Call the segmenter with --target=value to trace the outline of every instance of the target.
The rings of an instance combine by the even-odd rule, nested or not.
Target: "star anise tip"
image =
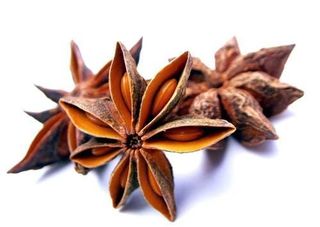
[[[28,170],[28,168],[20,164],[22,163],[20,162],[14,166],[9,170],[8,169],[7,174],[14,174],[22,172]]]
[[[141,36],[137,43],[141,45],[142,45],[143,41],[143,36]]]
[[[54,102],[58,103],[59,99],[68,93],[62,90],[50,89],[44,87],[36,84],[33,85],[42,92],[46,97],[50,99]]]
[[[36,115],[39,113],[30,111],[23,110],[23,112],[29,116],[34,117],[32,118],[36,118]]]
[[[78,47],[78,46],[74,40],[72,40],[71,39],[70,44],[72,48],[74,47]]]
[[[7,174],[19,173],[15,171],[14,167],[12,168],[11,169],[7,171]]]
[[[290,44],[283,47],[287,47],[289,49],[287,50],[291,50],[290,51],[294,49],[296,45],[295,43],[291,44]]]

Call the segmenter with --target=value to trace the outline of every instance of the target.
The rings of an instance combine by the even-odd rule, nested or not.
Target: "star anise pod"
[[[43,124],[43,127],[36,136],[30,146],[26,155],[21,161],[8,171],[10,173],[16,173],[27,170],[34,169],[38,169],[50,164],[69,159],[70,151],[74,150],[78,145],[88,140],[89,136],[81,132],[75,128],[59,105],[53,109],[37,113],[31,112],[25,112]],[[38,86],[37,86],[48,98],[57,103],[61,97],[69,96],[86,97],[98,97],[107,96],[109,92],[108,81],[108,77],[111,61],[109,61],[95,76],[92,72],[85,64],[82,57],[79,49],[75,42],[71,42],[71,63],[70,67],[75,88],[70,92],[48,89]],[[142,45],[142,38],[132,47],[131,52],[136,62],[138,62]],[[84,171],[81,167],[78,171]]]
[[[111,98],[89,99],[73,97],[66,97],[61,99],[60,103],[72,122],[77,128],[93,137],[90,141],[78,147],[70,156],[73,161],[86,168],[92,169],[104,165],[117,156],[123,156],[113,172],[110,181],[110,191],[114,207],[119,207],[123,205],[131,192],[140,186],[146,201],[170,220],[174,220],[176,212],[173,192],[174,188],[172,169],[170,164],[162,150],[181,153],[190,152],[204,148],[221,140],[231,134],[235,129],[233,125],[224,120],[217,120],[200,117],[181,117],[177,119],[170,119],[170,113],[179,101],[184,92],[191,68],[191,56],[186,52],[171,62],[165,67],[147,84],[137,71],[135,62],[130,54],[122,44],[118,43],[110,70],[109,81]]]
[[[221,118],[229,119],[237,128],[235,135],[239,141],[247,145],[253,146],[268,140],[278,139],[276,132],[271,123],[267,118],[281,112],[286,109],[288,105],[303,96],[303,91],[279,81],[283,69],[289,55],[295,45],[282,46],[262,49],[257,52],[241,55],[236,39],[234,37],[215,53],[216,69],[212,70],[199,60],[201,59],[194,58],[193,68],[188,85],[186,94],[182,103],[177,111],[180,114],[190,113],[211,118]]]

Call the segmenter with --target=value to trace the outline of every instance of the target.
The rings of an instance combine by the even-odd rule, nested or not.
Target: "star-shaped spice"
[[[26,155],[21,161],[8,171],[10,173],[16,173],[31,169],[38,169],[50,164],[69,159],[70,151],[74,150],[78,145],[88,140],[89,136],[77,130],[69,120],[64,112],[59,105],[53,109],[37,113],[31,112],[25,112],[43,124],[43,127],[36,136],[30,146]],[[75,42],[71,42],[71,63],[70,67],[75,87],[73,91],[69,92],[58,90],[47,89],[39,86],[37,86],[48,98],[57,103],[61,97],[71,96],[84,97],[98,97],[107,96],[109,92],[108,81],[108,77],[111,61],[108,62],[95,76],[89,68],[85,65],[79,49]],[[132,47],[131,52],[136,62],[138,62],[142,45],[142,38]],[[79,167],[78,171],[83,171],[85,170]]]
[[[78,147],[71,155],[71,159],[83,167],[91,169],[104,165],[118,155],[123,156],[112,174],[110,181],[110,191],[114,207],[119,207],[124,204],[131,192],[140,186],[146,201],[170,220],[174,220],[175,216],[174,186],[171,166],[162,150],[181,153],[196,151],[218,142],[232,133],[235,129],[233,125],[224,120],[217,120],[200,117],[181,117],[177,119],[170,119],[170,113],[177,104],[184,93],[191,68],[191,58],[188,52],[175,59],[165,67],[148,83],[138,74],[135,63],[130,54],[122,44],[118,43],[110,71],[109,80],[111,98],[90,99],[71,97],[62,98],[60,103],[72,122],[77,128],[93,137],[90,141]]]
[[[262,49],[257,52],[241,55],[236,39],[234,37],[215,53],[216,69],[212,70],[204,64],[198,59],[194,58],[193,69],[188,85],[187,91],[184,100],[177,111],[181,114],[190,113],[211,118],[221,118],[229,119],[237,128],[235,135],[239,141],[247,145],[253,146],[261,143],[267,140],[277,139],[278,137],[271,123],[267,118],[281,112],[286,109],[288,105],[303,96],[303,91],[287,84],[281,83],[279,79],[289,55],[295,45],[282,46],[270,48]]]

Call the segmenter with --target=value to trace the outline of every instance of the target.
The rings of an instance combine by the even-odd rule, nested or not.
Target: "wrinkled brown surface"
[[[290,54],[294,47],[294,45],[289,45],[287,46],[282,46],[262,49],[256,52],[251,53],[244,55],[239,56],[233,60],[229,67],[223,72],[226,78],[230,79],[239,74],[243,72],[252,71],[263,71],[276,78],[280,78],[282,72],[285,64]]]
[[[232,38],[232,39],[228,41],[225,45],[216,52],[215,57],[216,71],[220,73],[226,71],[230,66],[230,65],[235,58],[239,56],[240,56],[240,50],[238,44],[238,43],[235,37]]]
[[[222,114],[221,109],[220,102],[217,89],[213,88],[212,88],[207,91],[202,93],[194,98],[190,107],[187,112],[190,113],[194,115],[199,116],[205,117],[213,119],[218,119],[222,118]],[[213,151],[218,150],[224,150],[226,146],[226,140],[222,140],[217,143],[210,146],[205,149]]]
[[[242,56],[236,38],[233,38],[215,53],[216,69],[212,70],[197,58],[192,70],[193,76],[188,84],[186,95],[174,113],[178,115],[188,114],[213,118],[221,118],[230,119],[237,127],[236,135],[238,140],[249,146],[256,145],[266,140],[276,139],[277,137],[271,123],[265,118],[281,113],[292,103],[303,96],[303,91],[279,81],[282,72],[285,64],[294,46],[294,45],[281,46],[269,48],[265,48],[258,51],[243,55]],[[223,107],[221,112],[220,110],[221,104]]]
[[[189,109],[192,104],[195,97],[209,89],[209,85],[205,82],[202,82],[198,83],[191,80],[192,81],[188,81],[186,90],[185,94],[182,99],[180,103],[173,111],[174,114],[180,115],[184,115],[189,113]]]
[[[265,117],[259,104],[249,93],[243,90],[239,89],[231,88],[226,89],[220,89],[219,94],[223,107],[228,114],[228,116],[233,124],[238,128],[235,134],[244,144],[249,145],[256,145],[261,143],[268,139],[277,139],[278,137],[270,121]]]
[[[263,72],[249,72],[240,74],[229,81],[229,86],[245,89],[250,92],[256,99],[260,104],[263,109],[264,114],[269,117],[280,113],[287,108],[287,106],[294,102],[296,100],[303,96],[303,91],[287,84],[281,82],[277,79]]]
[[[218,98],[218,93],[217,89],[213,88],[207,91],[202,93],[195,97],[189,109],[189,113],[192,113],[193,115],[206,117],[212,119],[221,118],[222,116],[219,97]]]

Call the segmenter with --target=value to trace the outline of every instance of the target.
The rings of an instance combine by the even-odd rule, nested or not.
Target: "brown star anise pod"
[[[70,151],[74,150],[78,145],[88,140],[89,136],[81,132],[75,128],[59,105],[53,109],[37,113],[31,112],[25,112],[43,124],[43,127],[36,136],[30,146],[26,155],[21,161],[8,171],[10,173],[16,173],[31,169],[38,169],[53,163],[69,159]],[[108,81],[108,77],[111,61],[108,62],[95,76],[90,69],[88,69],[83,60],[79,49],[75,42],[71,42],[71,63],[70,67],[75,87],[73,91],[69,92],[58,90],[47,89],[39,86],[37,86],[48,98],[57,103],[61,97],[69,96],[86,97],[98,97],[107,96],[109,92]],[[138,62],[142,45],[142,38],[132,47],[131,52],[136,62]],[[81,167],[78,171],[84,171]]]
[[[72,122],[77,128],[93,137],[90,141],[78,147],[70,156],[73,161],[86,168],[92,169],[104,165],[118,155],[123,156],[112,174],[110,181],[110,191],[114,207],[122,206],[131,192],[140,186],[146,200],[157,210],[170,220],[174,220],[175,214],[174,187],[172,169],[170,164],[162,150],[181,153],[190,152],[204,148],[221,140],[231,134],[235,129],[233,125],[224,120],[217,120],[200,117],[181,117],[177,119],[171,119],[169,115],[184,93],[191,68],[191,56],[186,52],[166,66],[148,83],[138,74],[134,60],[130,54],[122,44],[118,43],[110,70],[109,81],[111,98],[90,99],[73,97],[66,97],[61,99],[60,103]]]
[[[286,109],[288,105],[303,96],[303,91],[289,85],[280,82],[279,79],[289,55],[295,45],[282,46],[270,48],[262,49],[257,52],[241,55],[236,39],[234,37],[215,53],[216,69],[212,70],[204,64],[198,59],[194,57],[193,68],[188,84],[183,102],[176,111],[180,114],[190,113],[211,118],[221,118],[229,119],[237,128],[235,135],[239,141],[247,145],[253,146],[261,143],[267,140],[277,139],[278,137],[271,123],[267,118],[281,112]]]

